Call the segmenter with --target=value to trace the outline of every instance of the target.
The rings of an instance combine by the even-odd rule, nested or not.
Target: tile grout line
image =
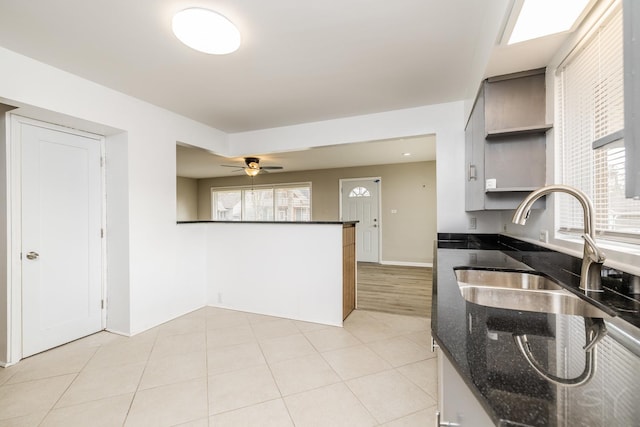
[[[344,384],[352,395],[353,395],[360,404],[367,412],[371,417],[376,422],[378,426],[382,425],[380,421],[374,415],[355,392],[352,389],[349,385],[345,379]],[[386,372],[386,370],[384,371],[380,371],[382,372]],[[364,376],[360,377],[358,378],[363,378]],[[350,379],[349,381],[350,381],[354,379]]]
[[[44,422],[44,421],[51,413],[54,409],[57,404],[71,387],[89,363],[95,356],[98,352],[102,345],[102,344],[98,347],[97,347],[92,356],[88,358],[88,359],[84,364],[78,371],[73,379],[52,405],[46,412],[44,417],[40,421],[37,426],[41,426]],[[68,375],[68,374],[57,375],[57,376]],[[48,377],[53,379],[55,377]]]
[[[256,339],[259,348],[266,365],[269,370],[272,379],[277,388],[280,395],[279,399],[281,400],[286,410],[290,420],[292,424],[295,427],[295,422],[285,401],[284,396],[281,389],[276,380],[269,362],[260,343],[260,341],[255,334],[255,331],[251,322],[250,323],[250,327],[254,336]],[[298,326],[294,323],[296,329],[300,330]],[[272,401],[277,399],[272,399]]]
[[[137,395],[141,383],[147,368],[147,366],[150,360],[151,355],[156,345],[158,337],[158,333],[157,332],[153,340],[153,345],[152,345],[146,360],[145,365],[138,381],[138,383],[134,392],[128,408],[125,415],[122,425],[126,425],[127,420],[131,412],[132,407]]]
[[[349,380],[350,381],[360,378],[363,378],[370,375],[375,375],[386,372],[393,372],[395,373],[425,393],[427,396],[432,398],[433,397],[412,381],[407,378],[388,360],[374,349],[369,346],[370,343],[378,342],[404,336],[405,334],[399,331],[395,330],[395,328],[387,322],[377,318],[373,315],[369,315],[371,318],[398,333],[399,334],[392,337],[368,342],[363,342],[364,346],[390,365],[390,369],[386,369],[376,373],[363,375]],[[345,379],[345,384],[356,398],[372,417],[376,421],[378,426],[383,424],[373,415],[362,401],[349,385]],[[384,423],[393,422],[418,412],[424,409],[429,409],[427,407],[414,412],[410,414],[406,414],[393,420],[388,421]],[[428,359],[426,358],[419,361],[407,363],[401,366],[406,366],[412,363],[416,363]]]
[[[336,376],[335,382],[315,387],[290,394],[286,397],[302,394],[333,385],[343,384],[349,392],[355,397],[357,402],[364,408],[366,412],[377,425],[382,425],[369,409],[365,406],[363,402],[349,386],[348,382],[360,378],[374,374],[366,374],[354,378],[344,379],[342,377],[328,361],[325,354],[332,351],[347,349],[356,345],[361,345],[366,348],[389,365],[389,368],[383,370],[376,373],[387,372],[395,372],[399,377],[404,379],[415,386],[437,402],[437,394],[435,398],[428,391],[412,381],[412,380],[400,371],[403,367],[414,364],[430,360],[428,349],[420,343],[423,341],[417,334],[414,341],[408,335],[419,333],[430,334],[430,327],[427,325],[425,329],[411,321],[397,321],[392,317],[386,318],[372,315],[363,310],[364,317],[358,316],[354,327],[359,328],[362,321],[366,324],[373,322],[384,326],[393,332],[393,336],[389,338],[383,338],[368,342],[364,342],[347,326],[343,329],[354,337],[359,344],[348,345],[322,352],[316,346],[309,338],[307,334],[312,332],[305,332],[303,326],[294,321],[293,324],[297,333],[301,335],[309,346],[311,353],[301,356],[297,356],[283,361],[307,357],[314,355],[319,355],[321,359]],[[426,351],[421,353],[425,357],[416,361],[403,363],[398,366],[394,366],[390,361],[377,351],[368,345],[388,339],[403,337],[416,346]],[[271,375],[271,379],[274,383],[279,394],[279,397],[267,400],[220,412],[222,414],[263,404],[277,400],[280,400],[284,405],[290,421],[295,425],[291,412],[285,401],[285,397],[277,381],[271,365],[284,361],[269,362],[261,343],[269,339],[281,338],[280,337],[266,338],[262,341],[257,339],[256,335],[256,330],[262,322],[255,321],[255,322],[248,321],[249,328]],[[212,415],[209,413],[211,409],[209,397],[211,393],[209,379],[209,358],[210,352],[217,352],[217,348],[209,349],[209,332],[219,328],[209,328],[209,324],[208,320],[210,317],[206,311],[200,320],[204,322],[205,363],[205,385],[207,404],[207,425],[213,425],[211,419],[215,414]],[[137,393],[141,391],[140,387],[146,373],[151,372],[148,364],[151,363],[151,356],[159,344],[160,333],[156,332],[156,334],[150,337],[148,344],[151,344],[141,373],[127,409],[123,419],[123,425],[126,423],[133,407],[133,403],[137,396]],[[94,347],[93,352],[74,375],[69,384],[59,395],[57,399],[50,408],[44,411],[38,425],[42,425],[52,412],[65,394],[73,384],[77,382],[80,375],[97,356],[100,351],[108,347],[104,342]],[[411,416],[425,409],[427,409],[431,406],[425,406],[425,408],[409,413],[403,415],[389,422],[397,421],[405,417]],[[3,384],[4,387],[8,381],[24,369],[21,369],[11,374]],[[411,317],[407,315],[399,315],[399,318]],[[190,422],[201,420],[201,418],[197,418]],[[321,341],[317,346],[322,346]],[[400,357],[400,361],[406,360]],[[81,403],[72,406],[82,405]],[[246,314],[244,318],[248,320]],[[28,373],[28,369],[24,371]]]

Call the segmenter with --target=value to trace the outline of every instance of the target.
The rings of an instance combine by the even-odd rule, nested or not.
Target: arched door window
[[[364,187],[359,186],[352,189],[348,196],[349,198],[358,197],[370,197],[371,195],[369,191],[369,190]]]

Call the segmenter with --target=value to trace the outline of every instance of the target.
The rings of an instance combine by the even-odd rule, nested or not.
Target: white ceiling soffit
[[[428,161],[436,160],[435,135],[427,135],[415,137],[312,148],[304,151],[286,152],[273,154],[255,155],[260,158],[260,166],[284,166],[283,170],[269,172],[274,173],[349,167]],[[242,176],[244,172],[219,165],[238,165],[238,170],[244,166],[243,157],[228,158],[219,156],[198,148],[182,146],[177,146],[177,175],[190,178],[200,178],[230,176],[237,175]],[[402,153],[411,153],[407,157]]]
[[[478,83],[470,71],[478,45],[489,36],[481,24],[488,8],[483,1],[455,0],[327,0],[311,2],[296,0],[216,0],[120,0],[98,1],[76,0],[1,0],[0,5],[0,45],[6,48],[173,111],[226,132],[255,130],[462,100]],[[240,49],[230,55],[207,55],[184,46],[171,32],[172,13],[193,6],[214,9],[235,23],[241,32],[242,42]]]

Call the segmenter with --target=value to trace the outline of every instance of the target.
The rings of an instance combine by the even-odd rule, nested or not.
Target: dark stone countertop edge
[[[209,220],[196,220],[192,221],[177,221],[177,224],[211,223],[239,224],[317,224],[340,225],[352,225],[357,223],[360,221],[231,221]]]

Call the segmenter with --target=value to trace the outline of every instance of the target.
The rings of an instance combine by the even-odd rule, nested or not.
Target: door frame
[[[383,224],[381,212],[382,200],[382,176],[378,176],[374,177],[346,178],[339,178],[339,187],[338,191],[339,197],[339,215],[341,222],[343,219],[343,193],[342,191],[344,182],[354,181],[371,180],[376,181],[378,196],[378,206],[376,206],[378,222],[377,232],[378,242],[378,263],[382,263],[382,230]],[[357,253],[356,255],[356,261],[357,259]],[[357,250],[357,243],[356,248]]]
[[[12,113],[8,113],[7,128],[7,134],[9,138],[7,145],[8,171],[7,176],[9,197],[9,205],[7,209],[9,228],[7,247],[10,249],[7,255],[9,268],[8,269],[9,294],[7,299],[8,305],[8,356],[7,365],[15,364],[22,359],[22,267],[21,263],[22,241],[22,191],[21,178],[22,168],[20,128],[19,124],[26,124],[75,135],[95,140],[100,144],[101,167],[100,174],[100,187],[101,196],[100,219],[102,232],[100,276],[101,280],[101,300],[106,302],[106,241],[105,237],[106,227],[106,173],[104,165],[105,153],[105,140],[104,136],[41,121]],[[106,303],[102,305],[101,318],[101,329],[106,327]]]

